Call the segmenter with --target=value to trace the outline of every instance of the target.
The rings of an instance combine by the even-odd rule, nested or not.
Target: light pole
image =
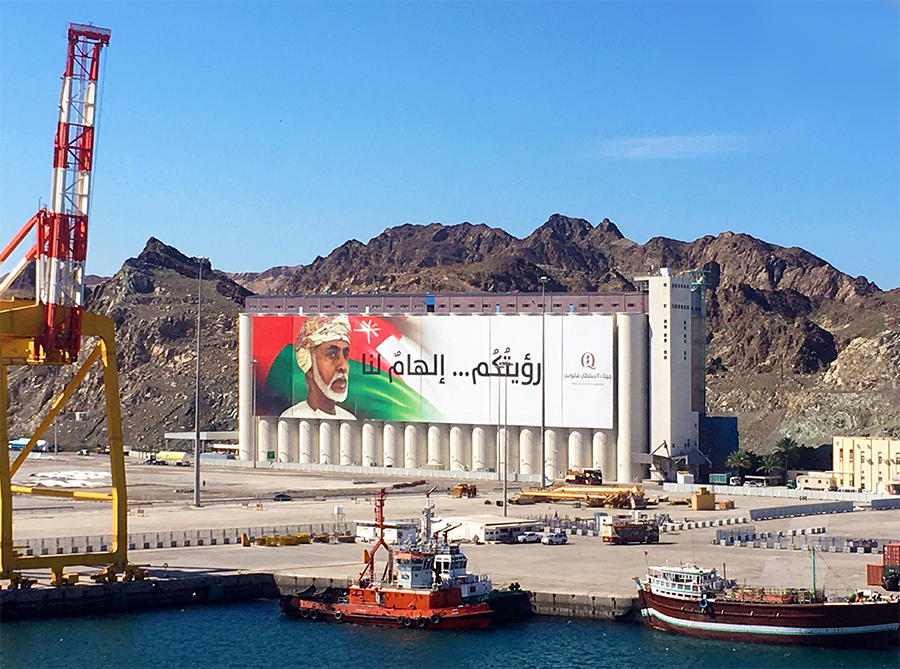
[[[256,468],[257,453],[258,425],[258,419],[256,415],[256,395],[257,391],[256,386],[256,379],[255,372],[258,361],[255,359],[251,359],[251,375],[252,397],[252,420],[253,424],[252,451],[253,468]]]
[[[198,297],[196,349],[196,375],[195,398],[195,442],[194,454],[195,458],[194,467],[194,507],[200,507],[200,455],[201,451],[200,432],[200,378],[201,324],[202,286],[202,269],[205,258],[201,256],[197,259],[199,264],[198,279]]]
[[[545,434],[546,430],[545,421],[546,393],[545,391],[547,374],[545,356],[545,287],[548,280],[548,276],[542,275],[539,279],[541,286],[541,311],[542,339],[541,344],[542,348],[541,359],[541,364],[543,372],[541,380],[541,477],[541,488],[546,487],[546,451]]]

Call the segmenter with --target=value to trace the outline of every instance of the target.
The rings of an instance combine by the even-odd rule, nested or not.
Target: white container
[[[677,484],[693,485],[694,481],[693,473],[688,472],[677,472]]]

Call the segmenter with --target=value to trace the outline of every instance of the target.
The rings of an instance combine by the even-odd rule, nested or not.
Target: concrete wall
[[[73,586],[0,591],[0,621],[6,622],[20,619],[97,614],[121,611],[164,608],[177,606],[227,603],[277,597],[279,593],[273,575],[262,573],[182,576],[178,578],[95,584],[89,582]]]

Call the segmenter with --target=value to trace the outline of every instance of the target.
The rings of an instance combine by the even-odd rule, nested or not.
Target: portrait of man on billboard
[[[320,315],[306,319],[300,328],[293,347],[298,366],[303,371],[308,394],[306,400],[290,407],[280,415],[285,418],[326,418],[354,420],[355,416],[338,405],[347,399],[349,387],[350,334],[351,330],[348,317]]]

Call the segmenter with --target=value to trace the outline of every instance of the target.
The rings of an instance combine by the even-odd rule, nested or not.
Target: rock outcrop
[[[811,447],[829,442],[833,433],[900,435],[900,289],[884,292],[863,277],[850,277],[803,249],[779,247],[746,235],[727,232],[689,242],[657,237],[641,245],[626,238],[614,223],[605,219],[599,224],[555,214],[522,240],[487,225],[402,225],[385,231],[365,244],[354,239],[305,266],[273,268],[264,272],[225,275],[203,261],[202,371],[201,424],[208,429],[235,429],[237,408],[236,317],[246,296],[253,293],[539,291],[545,277],[547,291],[634,290],[636,277],[657,273],[662,266],[677,271],[702,270],[707,284],[708,412],[738,416],[742,445],[764,453],[784,433]],[[127,260],[116,276],[95,284],[86,308],[112,316],[116,320],[126,443],[158,447],[164,432],[193,428],[198,261],[151,237],[140,256]],[[12,434],[33,430],[72,369],[31,370],[17,369],[10,376]],[[89,445],[103,438],[102,394],[99,375],[94,373],[70,403],[70,410],[89,411],[89,425],[60,421],[60,438]]]

